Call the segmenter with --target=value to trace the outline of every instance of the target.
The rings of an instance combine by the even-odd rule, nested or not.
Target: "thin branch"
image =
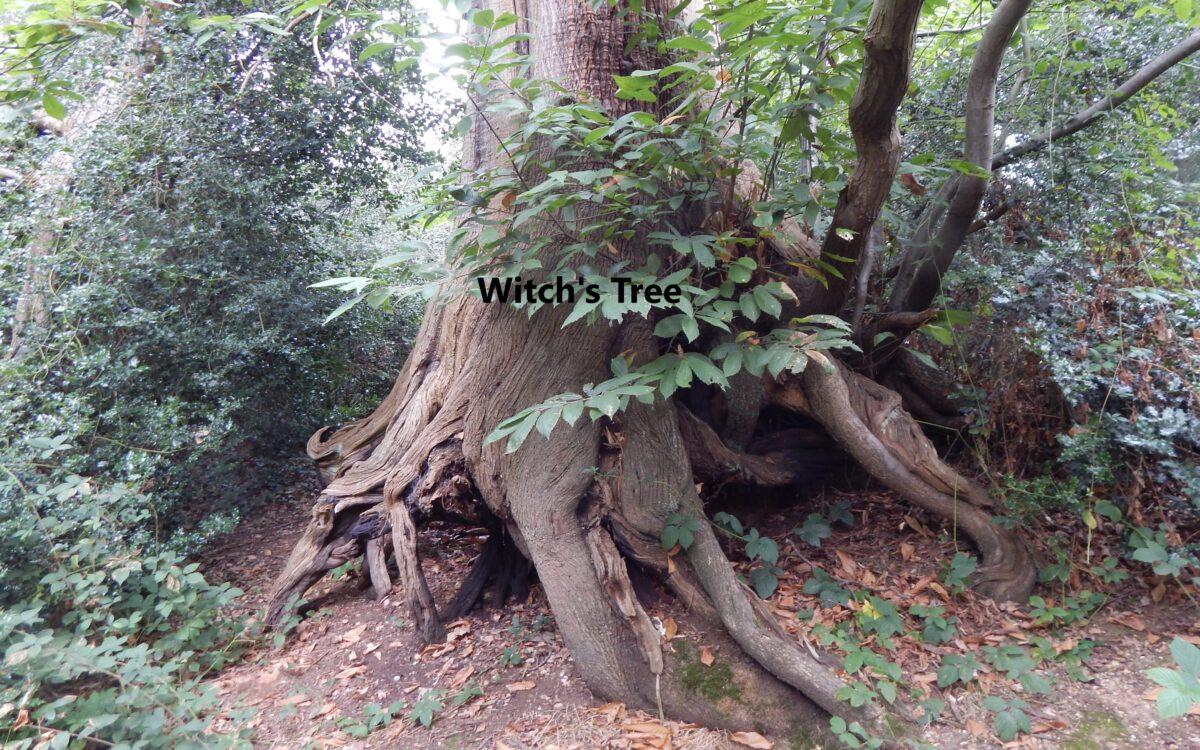
[[[1200,50],[1200,29],[1146,64],[1111,93],[1075,114],[1049,132],[1006,150],[994,157],[990,169],[995,170],[1007,166],[1023,156],[1038,150],[1055,141],[1069,136],[1087,127],[1118,107],[1175,65]]]

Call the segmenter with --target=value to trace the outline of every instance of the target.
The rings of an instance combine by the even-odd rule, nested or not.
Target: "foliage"
[[[1006,700],[997,696],[988,696],[982,700],[983,707],[993,713],[993,726],[998,737],[1004,742],[1008,742],[1014,739],[1018,733],[1032,731],[1030,719],[1025,710],[1029,705],[1020,699]]]
[[[305,287],[360,257],[379,255],[404,236],[388,216],[410,186],[391,176],[426,158],[419,134],[436,126],[436,114],[423,104],[365,96],[362,87],[385,86],[397,97],[420,87],[417,72],[378,67],[351,75],[340,52],[315,70],[311,46],[354,48],[367,22],[344,19],[306,39],[286,39],[255,15],[198,41],[188,34],[185,11],[158,7],[135,41],[113,25],[111,38],[95,39],[94,13],[117,24],[140,15],[140,3],[123,5],[45,4],[5,18],[21,44],[41,44],[33,25],[54,31],[63,54],[30,58],[6,73],[0,93],[9,104],[0,134],[6,164],[28,176],[0,196],[0,291],[8,308],[35,269],[44,284],[49,323],[23,332],[27,349],[0,362],[0,514],[0,646],[6,655],[0,702],[12,747],[108,745],[173,748],[249,746],[245,731],[216,731],[218,718],[244,726],[246,714],[224,714],[208,675],[236,659],[257,636],[228,614],[240,591],[208,583],[187,555],[232,526],[239,513],[290,480],[283,463],[315,425],[345,418],[331,404],[371,398],[387,385],[416,311],[359,309],[332,328],[321,327],[322,298]],[[55,100],[121,96],[120,106],[58,138],[43,135],[25,119],[39,102],[51,116],[63,116]],[[244,55],[269,55],[269,76],[232,62]],[[391,717],[388,710],[368,711],[362,727],[369,732]],[[25,251],[49,231],[55,240],[48,256]],[[64,189],[42,189],[65,164]],[[46,21],[73,12],[69,28]],[[51,66],[62,82],[44,79]],[[6,61],[23,53],[9,46]]]
[[[1174,661],[1178,668],[1174,670],[1163,667],[1153,668],[1147,671],[1147,675],[1162,688],[1158,693],[1157,704],[1160,716],[1164,718],[1168,718],[1185,715],[1194,706],[1200,705],[1200,649],[1177,636],[1171,643],[1170,650]]]
[[[405,701],[396,701],[385,707],[377,703],[369,703],[363,707],[363,717],[361,721],[350,717],[340,717],[337,724],[341,730],[351,737],[359,739],[365,738],[377,730],[387,726],[392,722],[393,718],[407,707]]]
[[[147,748],[250,747],[245,733],[213,734],[213,722],[223,713],[213,684],[202,682],[208,674],[237,659],[250,641],[241,633],[243,624],[222,614],[241,592],[226,584],[210,585],[194,564],[156,542],[150,527],[152,501],[127,486],[63,474],[26,488],[10,474],[0,484],[0,556],[5,587],[0,593],[0,646],[4,654],[4,676],[0,680],[0,712],[9,729],[5,741],[18,748],[49,738],[52,747],[83,746],[85,740]],[[243,722],[249,717],[239,714],[227,717]]]
[[[28,355],[0,363],[0,452],[11,466],[22,466],[40,446],[63,446],[54,459],[70,470],[150,487],[164,536],[175,526],[191,527],[178,548],[188,549],[228,527],[250,500],[280,487],[280,458],[297,453],[301,439],[316,425],[345,418],[332,404],[356,411],[364,396],[387,387],[391,362],[398,362],[415,310],[386,315],[363,309],[331,329],[320,326],[322,299],[304,288],[370,245],[394,241],[385,216],[395,188],[384,176],[400,159],[420,157],[412,138],[382,122],[399,123],[385,102],[362,104],[352,87],[313,80],[307,47],[274,50],[271,77],[253,80],[240,97],[229,94],[236,74],[225,63],[230,47],[214,42],[198,50],[190,39],[166,28],[155,32],[160,61],[141,78],[126,107],[74,142],[73,192],[63,205],[29,205],[35,197],[14,190],[5,195],[4,295],[12,300],[26,271],[21,248],[37,230],[34,222],[57,221],[56,212],[73,217],[41,271],[55,282],[47,292],[54,315],[47,329],[33,332]],[[56,143],[37,137],[16,153],[31,173]],[[40,470],[32,465],[17,472],[32,477]]]
[[[408,716],[412,720],[419,723],[427,729],[432,725],[435,715],[444,709],[442,699],[445,695],[445,690],[430,689],[422,692],[421,696],[414,704]]]

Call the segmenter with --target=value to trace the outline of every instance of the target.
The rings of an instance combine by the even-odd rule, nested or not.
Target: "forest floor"
[[[826,499],[850,503],[854,525],[833,524],[831,536],[817,549],[788,534],[814,507],[765,511],[742,520],[780,541],[780,587],[769,603],[786,629],[800,637],[818,622],[829,626],[865,614],[802,591],[816,565],[841,585],[866,590],[904,610],[916,604],[941,606],[958,620],[953,640],[933,646],[910,632],[893,638],[894,651],[880,651],[902,666],[910,700],[901,699],[900,714],[920,714],[920,697],[939,697],[947,703],[938,721],[914,734],[937,748],[1062,748],[1066,750],[1200,748],[1200,715],[1160,721],[1146,669],[1170,664],[1167,646],[1174,635],[1200,644],[1200,623],[1195,606],[1163,582],[1132,577],[1109,592],[1103,605],[1083,621],[1054,630],[1037,626],[1021,609],[947,591],[939,581],[940,562],[954,555],[954,543],[935,523],[882,493],[856,492]],[[280,645],[264,647],[218,677],[224,703],[252,707],[256,748],[478,748],[490,750],[636,748],[769,748],[772,742],[756,735],[720,732],[668,721],[594,698],[577,675],[539,587],[534,585],[527,601],[500,609],[476,609],[469,617],[449,624],[448,643],[422,649],[398,587],[382,601],[374,601],[355,570],[336,580],[327,577],[307,594],[314,609]],[[210,580],[227,580],[244,589],[247,612],[262,606],[273,579],[306,524],[312,494],[298,491],[291,499],[267,507],[245,521],[227,543],[212,551],[207,568]],[[420,531],[420,551],[435,599],[448,602],[485,537],[479,530],[433,526]],[[1054,654],[1027,671],[1052,681],[1048,695],[1028,692],[996,665],[1021,671],[1020,664],[987,659],[984,648],[1047,646]],[[988,695],[1025,700],[1032,731],[1003,744],[994,733],[993,714],[981,705]],[[974,655],[981,668],[977,680],[942,691],[936,686],[938,665],[945,654]],[[673,649],[690,639],[699,654],[704,647],[666,597],[649,602],[648,609],[663,622]],[[1038,593],[1052,601],[1061,594],[1056,587],[1042,586]],[[433,721],[428,728],[419,721],[422,712]]]

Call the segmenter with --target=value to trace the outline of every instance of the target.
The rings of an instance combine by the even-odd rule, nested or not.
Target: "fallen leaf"
[[[1031,734],[1038,734],[1063,729],[1070,728],[1068,723],[1058,720],[1051,720],[1046,722],[1033,724],[1031,730]]]
[[[536,683],[533,681],[519,681],[517,682],[510,683],[505,687],[511,692],[516,692],[532,690],[536,687]]]
[[[289,697],[277,703],[277,706],[300,706],[311,702],[311,699],[305,694],[298,694]]]
[[[710,666],[715,662],[715,658],[708,646],[704,646],[701,648],[700,661],[705,666]]]
[[[970,734],[977,737],[988,736],[989,732],[987,725],[980,721],[973,719],[966,719],[966,727]]]
[[[775,744],[757,732],[735,732],[730,735],[730,739],[735,743],[758,750],[771,750]]]
[[[367,624],[363,624],[341,635],[340,640],[349,643],[357,643],[361,638],[367,627]]]
[[[1110,622],[1129,628],[1138,632],[1143,632],[1147,629],[1145,623],[1136,615],[1132,613],[1122,613],[1108,618]]]
[[[468,665],[457,672],[451,681],[450,686],[451,689],[456,689],[463,685],[471,677],[474,672],[474,666]]]
[[[840,549],[836,549],[835,553],[838,557],[841,568],[848,575],[855,576],[859,566],[848,553]]]
[[[1159,603],[1165,597],[1166,589],[1165,584],[1160,582],[1151,592],[1151,598],[1154,603]]]
[[[923,524],[914,517],[910,515],[904,515],[904,524],[915,531],[922,536],[929,538],[934,536],[932,532]]]
[[[348,667],[335,675],[335,679],[349,679],[353,677],[366,672],[367,671],[367,667],[363,665],[358,665],[354,666]]]
[[[620,702],[610,702],[598,707],[594,711],[599,714],[607,717],[610,722],[614,721],[624,714],[625,710],[625,705]]]
[[[920,196],[926,194],[926,187],[920,183],[912,173],[901,173],[900,179],[905,188],[914,194]]]

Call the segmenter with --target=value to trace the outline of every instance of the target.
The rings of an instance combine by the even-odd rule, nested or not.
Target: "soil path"
[[[856,639],[903,668],[898,701],[902,715],[919,716],[926,698],[943,702],[939,720],[912,737],[936,748],[1062,748],[1066,750],[1200,750],[1200,715],[1160,721],[1145,669],[1169,664],[1166,646],[1175,634],[1200,643],[1198,610],[1177,592],[1133,575],[1109,594],[1100,609],[1079,622],[1054,629],[1038,625],[1023,611],[947,591],[938,562],[954,556],[954,540],[923,516],[907,514],[885,494],[857,493],[830,499],[851,511],[853,526],[834,522],[819,548],[789,533],[803,524],[812,507],[771,512],[742,511],[743,522],[780,541],[781,578],[769,604],[789,631],[813,641],[843,625],[872,623],[894,604],[904,627],[889,639],[876,633]],[[266,646],[220,676],[218,683],[226,704],[251,706],[256,748],[481,748],[500,750],[598,748],[766,748],[756,736],[718,732],[672,722],[595,700],[576,674],[538,586],[533,585],[528,601],[499,610],[481,609],[449,626],[449,642],[423,650],[411,626],[399,587],[377,602],[353,569],[336,580],[326,577],[308,596],[313,610],[279,646]],[[250,612],[262,606],[270,584],[303,528],[312,495],[302,492],[247,519],[228,544],[210,553],[209,579],[230,581],[247,592],[244,605]],[[476,530],[436,527],[421,530],[421,555],[435,599],[449,602],[485,537]],[[995,713],[984,707],[987,696],[1023,701],[1032,730],[1005,744],[996,735]],[[940,607],[957,622],[951,640],[934,644],[920,634],[922,620],[908,612],[913,605]],[[948,656],[973,657],[980,668],[974,679],[940,690],[937,672]],[[676,615],[663,595],[650,609],[672,631]],[[1063,591],[1043,585],[1038,593],[1053,603],[1082,583],[1074,573]],[[867,668],[855,676],[877,691],[886,679]],[[819,592],[811,583],[816,567],[829,583]],[[1020,654],[1032,655],[1036,666],[1022,672]],[[864,593],[841,604],[839,591]],[[1035,692],[1045,685],[1025,672],[1050,682],[1049,693]],[[694,639],[684,627],[674,639]],[[746,559],[732,546],[731,559]]]

